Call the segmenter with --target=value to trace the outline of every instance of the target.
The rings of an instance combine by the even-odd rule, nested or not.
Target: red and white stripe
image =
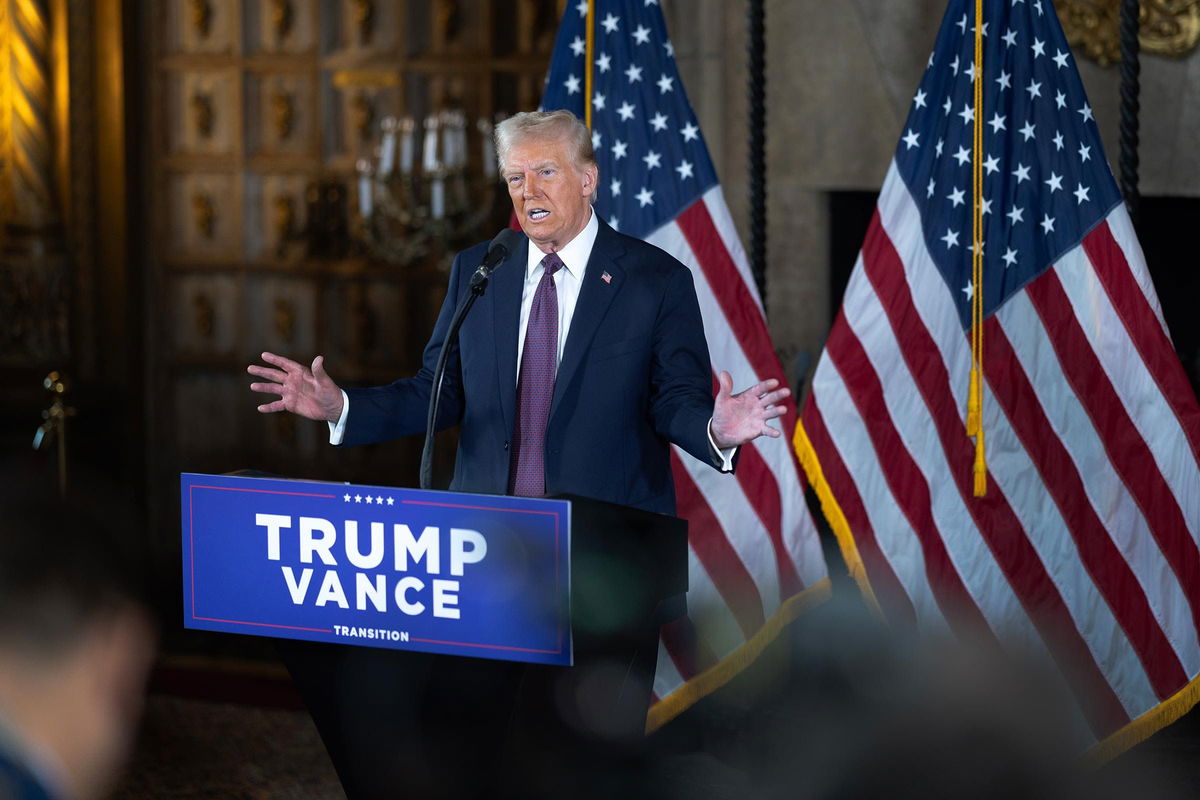
[[[721,474],[675,447],[672,456],[679,515],[689,520],[689,617],[663,629],[655,681],[655,697],[661,701],[744,646],[789,599],[828,577],[815,526],[804,501],[804,487],[796,459],[785,435],[777,439],[761,438],[742,448],[735,475]],[[784,372],[771,344],[755,283],[719,186],[709,190],[678,217],[645,238],[675,257],[692,271],[714,369],[729,371],[737,391],[768,377],[784,378]],[[795,403],[790,399],[779,430],[789,434],[796,421]]]
[[[927,251],[917,207],[893,163],[832,333],[819,363],[801,420],[829,486],[847,519],[869,580],[889,620],[925,631],[949,631],[1042,652],[1053,662],[1076,700],[1087,742],[1100,742],[1182,690],[1200,670],[1200,411],[1172,348],[1137,240],[1121,204],[1080,244],[986,319],[984,335],[984,426],[987,436],[988,486],[986,498],[972,494],[973,445],[962,423],[971,353],[951,292]]]

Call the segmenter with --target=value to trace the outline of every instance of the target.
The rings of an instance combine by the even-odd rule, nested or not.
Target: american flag
[[[1078,711],[1080,744],[1098,758],[1114,755],[1178,717],[1196,701],[1200,668],[1200,412],[1176,356],[1135,233],[1103,153],[1095,119],[1050,0],[984,0],[981,108],[974,108],[975,2],[952,0],[913,103],[843,301],[813,379],[794,441],[860,582],[891,622],[923,633],[984,636],[1002,647],[1028,647],[1050,659]],[[964,427],[970,357],[973,158],[982,158],[984,415],[988,466],[986,497],[972,496],[973,445]],[[974,125],[983,125],[983,152],[974,153]]]
[[[543,101],[545,109],[565,108],[584,118],[586,101],[591,103],[593,141],[601,178],[594,209],[616,229],[659,246],[692,270],[714,368],[729,370],[738,389],[763,378],[784,376],[768,335],[760,300],[697,121],[686,98],[660,8],[651,0],[594,0],[591,97],[585,97],[588,1],[567,6],[559,29]],[[815,528],[806,506],[797,462],[785,439],[762,439],[742,448],[735,476],[723,475],[674,448],[672,459],[679,514],[689,521],[689,617],[663,628],[649,726],[655,728],[734,675],[798,611],[828,593],[827,573]],[[783,430],[791,430],[797,414],[790,400]]]

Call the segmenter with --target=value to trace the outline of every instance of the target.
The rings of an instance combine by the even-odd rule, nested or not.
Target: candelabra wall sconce
[[[272,94],[271,103],[272,117],[276,133],[280,140],[287,140],[294,130],[296,111],[294,98],[289,92],[280,91]]]
[[[198,192],[192,196],[192,209],[194,222],[196,229],[204,239],[212,239],[215,233],[216,215],[216,209],[211,197],[207,193]]]
[[[207,139],[211,137],[214,129],[215,119],[215,113],[212,101],[211,95],[205,92],[196,92],[189,99],[196,131],[202,138]]]
[[[440,241],[452,247],[474,241],[494,212],[498,186],[492,121],[480,118],[471,126],[462,110],[448,110],[427,116],[419,127],[414,118],[387,118],[381,123],[382,139],[373,159],[361,159],[357,162],[360,239],[371,256],[390,263],[407,264],[420,260],[429,252],[431,242]],[[468,153],[473,148],[480,154],[479,166],[472,170]]]
[[[51,405],[40,414],[44,421],[35,432],[32,444],[34,450],[40,450],[53,439],[57,446],[58,470],[58,485],[60,497],[65,497],[67,488],[67,478],[66,423],[68,418],[75,416],[77,410],[66,405],[65,399],[67,384],[65,377],[57,371],[51,371],[43,381],[43,385],[51,394]]]

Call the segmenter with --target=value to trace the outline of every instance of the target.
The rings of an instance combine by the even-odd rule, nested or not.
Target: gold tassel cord
[[[985,439],[982,420],[983,292],[983,225],[982,221],[983,179],[982,173],[983,151],[982,121],[983,117],[983,41],[982,32],[983,0],[975,0],[974,109],[973,186],[972,309],[971,341],[972,347],[972,362],[969,381],[966,428],[968,436],[975,437],[975,458],[973,468],[973,493],[975,497],[985,497],[987,485],[987,470],[985,454]]]
[[[592,128],[592,115],[594,44],[595,0],[588,0],[588,5],[586,17],[585,42],[585,93],[584,102],[585,110],[584,121],[589,130]]]

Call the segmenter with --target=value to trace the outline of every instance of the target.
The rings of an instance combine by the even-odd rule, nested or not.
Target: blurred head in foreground
[[[101,796],[108,790],[127,756],[142,708],[145,682],[154,651],[154,630],[142,602],[135,562],[126,555],[127,548],[98,521],[74,508],[55,503],[24,502],[14,508],[9,503],[0,516],[0,799],[45,797],[84,800]]]

